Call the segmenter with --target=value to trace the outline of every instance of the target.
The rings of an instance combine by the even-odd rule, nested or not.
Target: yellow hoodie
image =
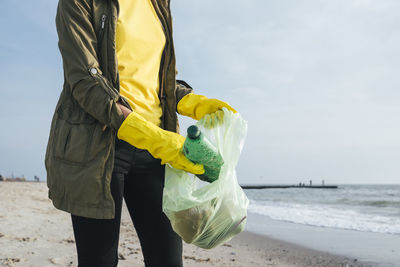
[[[120,94],[127,99],[132,109],[149,121],[160,127],[162,110],[158,96],[159,88],[159,71],[162,54],[166,41],[162,26],[150,0],[119,0],[120,9],[116,33],[116,49],[120,79]]]

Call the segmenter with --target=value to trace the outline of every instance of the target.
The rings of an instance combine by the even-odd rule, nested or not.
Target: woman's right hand
[[[124,116],[125,119],[132,111],[120,103],[117,103],[117,104]]]
[[[118,131],[118,138],[125,141],[138,148],[148,150],[152,156],[161,160],[161,164],[169,163],[172,167],[186,171],[195,174],[203,174],[205,170],[203,165],[194,163],[186,158],[182,151],[183,145],[186,138],[174,132],[165,130],[146,120],[140,115],[133,111],[129,115],[124,121]]]

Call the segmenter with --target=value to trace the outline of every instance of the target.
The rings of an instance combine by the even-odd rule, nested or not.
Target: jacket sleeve
[[[193,93],[194,91],[192,87],[184,81],[182,80],[176,80],[176,105],[178,105],[179,101],[185,96],[188,94]],[[178,112],[178,110],[176,107],[176,111]]]
[[[112,86],[111,82],[104,77],[100,69],[96,51],[97,47],[97,38],[92,21],[91,5],[88,0],[59,0],[58,8],[56,18],[56,23],[59,40],[58,44],[62,56],[65,80],[69,85],[72,91],[73,96],[84,110],[96,119],[107,126],[117,130],[123,122],[124,117],[121,111],[117,106],[117,102],[121,97],[118,91]]]

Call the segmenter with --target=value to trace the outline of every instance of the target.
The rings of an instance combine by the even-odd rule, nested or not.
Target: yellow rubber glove
[[[153,157],[161,159],[161,164],[169,163],[172,167],[186,171],[195,174],[204,174],[204,169],[203,165],[193,163],[184,156],[182,149],[185,139],[184,137],[176,133],[164,130],[150,122],[146,121],[142,116],[133,111],[126,118],[119,129],[117,134],[119,139],[123,140],[140,149],[146,149]]]
[[[188,116],[196,120],[200,120],[202,118],[207,114],[215,113],[216,111],[220,110],[225,107],[235,113],[238,112],[227,103],[217,99],[210,99],[204,96],[191,93],[185,96],[178,102],[177,109],[178,113],[185,116]]]
[[[224,112],[221,110],[219,110],[214,113],[208,114],[207,114],[203,117],[204,123],[204,127],[207,128],[211,128],[215,127],[220,124],[222,124],[224,117]]]

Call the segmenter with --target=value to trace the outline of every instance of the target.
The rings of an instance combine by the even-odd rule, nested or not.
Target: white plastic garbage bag
[[[247,124],[238,113],[234,113],[224,108],[224,119],[222,124],[210,129],[204,128],[204,120],[198,121],[197,125],[205,136],[217,147],[224,161],[218,180],[211,183],[202,182],[196,177],[181,170],[175,169],[167,164],[165,174],[165,184],[163,198],[163,210],[171,222],[173,229],[186,242],[208,249],[215,247],[229,240],[244,229],[246,221],[248,200],[244,192],[238,183],[235,169],[242,149],[247,132]]]

